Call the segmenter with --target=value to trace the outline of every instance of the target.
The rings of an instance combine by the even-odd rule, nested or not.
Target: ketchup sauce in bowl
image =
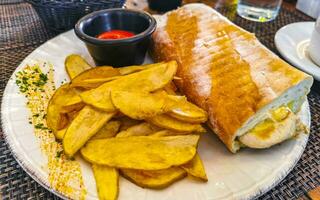
[[[126,9],[106,9],[89,14],[79,20],[75,26],[75,32],[79,39],[81,39],[85,44],[90,54],[93,58],[97,66],[107,65],[117,67],[142,64],[146,53],[151,41],[151,36],[156,28],[156,21],[148,12]]]
[[[98,39],[121,39],[133,37],[135,34],[129,31],[119,30],[110,30],[112,31],[107,31],[102,33],[97,36]]]

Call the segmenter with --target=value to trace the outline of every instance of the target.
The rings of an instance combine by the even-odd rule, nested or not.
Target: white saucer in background
[[[275,36],[275,43],[276,47],[282,56],[289,62],[298,68],[313,76],[316,80],[320,81],[320,66],[316,65],[311,59],[308,54],[308,48],[310,40],[315,24],[314,22],[297,22],[299,23],[294,23],[283,27],[279,30],[277,32]]]

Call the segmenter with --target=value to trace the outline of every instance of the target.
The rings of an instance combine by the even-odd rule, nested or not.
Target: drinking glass
[[[272,20],[275,19],[279,12],[281,6],[282,0],[239,0],[238,2],[237,11],[238,15],[239,15],[244,18],[249,20],[261,22],[267,22]]]

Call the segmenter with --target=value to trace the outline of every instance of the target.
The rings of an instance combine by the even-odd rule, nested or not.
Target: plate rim
[[[31,59],[34,53],[40,48],[44,46],[49,42],[51,42],[55,39],[66,33],[68,33],[74,31],[73,29],[66,31],[57,35],[46,41],[42,44],[37,47],[22,60],[15,69],[12,73],[6,84],[1,101],[2,101],[1,106],[1,127],[3,131],[3,138],[11,153],[11,154],[24,171],[25,172],[34,180],[43,187],[50,192],[55,195],[65,200],[69,198],[59,191],[52,188],[48,182],[44,180],[33,171],[31,167],[27,165],[19,155],[13,140],[8,137],[9,133],[9,131],[7,125],[8,125],[5,121],[4,117],[9,98],[8,97],[8,87],[9,83],[14,76],[17,69],[24,64],[26,60]]]
[[[12,138],[9,137],[10,131],[8,127],[8,123],[6,123],[5,117],[5,112],[8,108],[9,98],[8,86],[15,73],[17,69],[24,65],[28,59],[32,59],[33,54],[41,47],[45,46],[49,42],[61,36],[62,35],[67,34],[73,31],[73,29],[69,30],[56,36],[45,42],[32,51],[30,54],[23,59],[15,70],[14,70],[7,83],[3,94],[1,106],[1,123],[3,131],[3,137],[5,142],[14,158],[26,173],[34,180],[50,192],[59,197],[63,199],[67,199],[69,198],[57,190],[52,188],[47,180],[43,180],[40,176],[37,175],[37,172],[33,171],[32,165],[26,163],[21,156],[17,150],[17,147]],[[283,171],[278,172],[277,180],[273,181],[271,184],[267,184],[259,186],[257,186],[254,192],[239,195],[241,199],[246,199],[257,198],[264,194],[273,188],[281,182],[292,170],[300,159],[306,147],[309,137],[309,133],[300,144],[301,147],[299,152],[297,152],[297,157],[291,163],[290,167],[282,170]],[[306,109],[307,113],[306,113],[308,121],[309,128],[311,124],[311,117],[310,108],[308,100],[306,100]],[[233,194],[229,198],[235,198]]]

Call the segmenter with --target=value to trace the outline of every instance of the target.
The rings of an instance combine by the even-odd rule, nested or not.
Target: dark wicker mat
[[[55,35],[55,34],[45,30],[40,19],[29,5],[16,0],[0,0],[0,96],[1,100],[6,83],[13,71],[24,58],[39,45]],[[307,200],[306,192],[311,189],[320,185],[320,111],[320,94],[312,90],[309,99],[312,116],[312,125],[310,138],[306,149],[302,157],[297,165],[287,177],[276,187],[258,199],[295,199],[299,197]],[[2,136],[2,129],[0,135],[0,188],[3,200],[16,199],[59,199],[38,184],[24,172],[12,156]],[[298,21],[309,21],[311,19],[297,11],[284,9],[281,11],[280,15],[275,21],[262,24],[248,21],[236,16],[234,7],[230,8],[219,8],[220,11],[241,26],[250,31],[255,33],[260,40],[272,50],[277,52],[274,45],[273,38],[276,31],[281,27],[287,24]]]
[[[0,5],[15,4],[22,3],[25,1],[23,0],[0,0]]]

